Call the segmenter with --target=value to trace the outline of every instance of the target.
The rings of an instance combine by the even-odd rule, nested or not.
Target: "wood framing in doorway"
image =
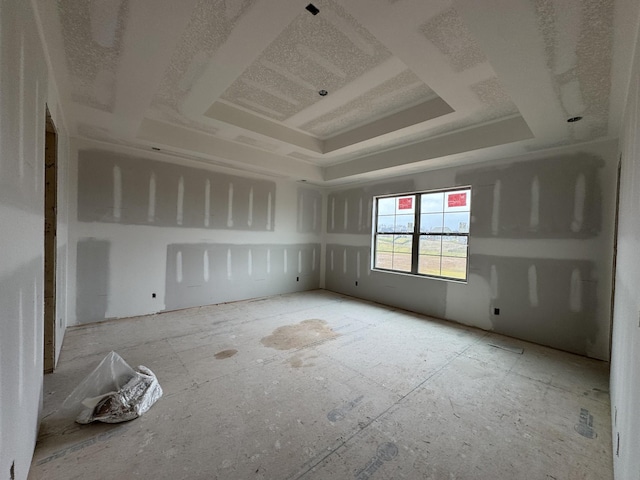
[[[46,114],[45,148],[44,205],[44,372],[49,373],[53,371],[55,366],[56,344],[56,270],[57,228],[57,132],[49,111],[47,107]]]
[[[615,209],[614,226],[613,249],[612,274],[611,285],[610,321],[609,342],[609,362],[611,360],[613,337],[613,325],[614,319],[615,297],[617,265],[618,241],[619,219],[620,197],[622,166],[622,154],[620,154],[617,170]]]

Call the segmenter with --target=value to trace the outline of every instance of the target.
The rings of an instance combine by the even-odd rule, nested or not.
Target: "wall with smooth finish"
[[[640,308],[640,297],[638,292],[640,284],[640,81],[640,42],[636,42],[635,57],[626,105],[627,105],[620,142],[621,174],[614,305],[613,318],[611,369],[611,397],[613,453],[615,478],[622,480],[640,478],[640,457],[637,450],[640,445],[640,417],[637,412],[640,401]]]
[[[615,142],[609,141],[557,149],[481,164],[425,172],[380,183],[330,191],[327,197],[326,288],[335,291],[478,327],[567,351],[605,360],[609,358],[611,272],[615,187]],[[470,185],[472,189],[468,282],[464,283],[371,270],[371,228],[374,195],[429,190]]]
[[[38,430],[38,422],[42,406],[44,323],[44,209],[45,123],[47,105],[58,130],[59,189],[64,191],[66,187],[67,142],[62,114],[58,105],[57,91],[49,74],[31,2],[19,0],[2,0],[0,4],[0,226],[0,250],[2,254],[0,265],[0,478],[27,479]],[[63,194],[58,203],[59,220],[57,246],[60,268],[57,272],[58,287],[56,312],[57,354],[62,343],[65,325],[65,263],[67,240],[66,219],[67,209]]]
[[[76,303],[69,317],[72,324],[78,324],[277,294],[320,288],[323,192],[313,187],[272,177],[244,174],[164,154],[77,140],[73,148],[74,203],[72,229],[73,257],[69,267],[75,271],[75,277],[69,289],[69,302]]]

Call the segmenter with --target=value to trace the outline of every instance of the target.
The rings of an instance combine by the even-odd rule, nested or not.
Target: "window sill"
[[[423,279],[441,281],[465,285],[468,284],[468,279],[457,279],[444,277],[440,277],[421,274],[414,274],[409,272],[405,272],[390,270],[375,268],[371,268],[372,273],[373,272],[400,275],[402,276]]]

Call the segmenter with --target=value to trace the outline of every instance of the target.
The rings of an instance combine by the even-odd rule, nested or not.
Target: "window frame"
[[[472,189],[471,185],[465,185],[447,188],[380,195],[373,197],[372,221],[371,268],[374,271],[399,274],[468,284],[469,270],[469,248],[471,232],[471,208],[469,204],[469,224],[467,233],[455,232],[444,233],[444,215],[446,211],[444,204],[442,212],[436,212],[443,214],[442,232],[433,233],[421,232],[421,219],[422,195],[438,193],[460,192],[467,191],[469,203],[471,199]],[[436,237],[466,237],[465,265],[466,265],[464,278],[449,277],[444,275],[439,275],[419,273],[420,245],[421,238]],[[415,204],[413,215],[414,219],[412,232],[406,232],[396,231],[395,226],[392,232],[378,232],[379,208],[379,200],[393,198],[413,196]],[[411,271],[376,267],[377,253],[377,235],[408,235],[412,237],[411,256]],[[440,265],[442,269],[442,258],[450,256],[443,255],[441,250],[440,254],[432,256],[440,259]],[[398,216],[397,211],[394,215]]]

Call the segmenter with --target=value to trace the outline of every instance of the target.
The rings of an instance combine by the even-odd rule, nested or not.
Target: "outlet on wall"
[[[500,309],[498,308],[494,308],[493,310],[493,314],[495,315],[499,315],[500,313]]]
[[[152,298],[156,298],[156,293],[152,293]]]

